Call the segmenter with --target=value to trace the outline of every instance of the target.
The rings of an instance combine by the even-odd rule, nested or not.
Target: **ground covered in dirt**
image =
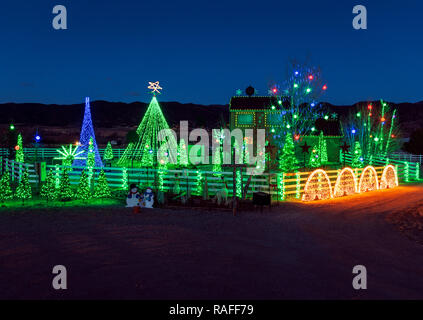
[[[339,199],[309,203],[284,203],[270,210],[242,212],[235,218],[229,211],[181,209],[155,209],[135,214],[118,203],[92,207],[18,208],[0,210],[0,299],[47,299],[313,299],[423,299],[423,252],[420,208],[423,203],[423,186],[409,185],[390,190],[378,191]],[[52,288],[52,270],[54,265],[65,265],[68,273],[68,290],[57,291]],[[355,265],[365,265],[368,275],[368,290],[355,291],[352,286],[352,270]]]

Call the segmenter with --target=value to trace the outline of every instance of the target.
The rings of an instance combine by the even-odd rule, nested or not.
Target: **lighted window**
[[[249,125],[253,124],[254,118],[253,119],[253,114],[238,114],[237,116],[237,120],[238,124],[245,125]]]

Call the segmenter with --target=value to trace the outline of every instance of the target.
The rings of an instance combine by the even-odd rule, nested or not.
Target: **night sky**
[[[63,104],[82,103],[87,95],[93,100],[125,101],[148,101],[148,81],[159,81],[164,89],[159,100],[213,104],[226,104],[238,88],[243,89],[251,84],[262,94],[267,94],[267,84],[273,80],[281,82],[286,76],[286,68],[290,59],[309,60],[320,67],[329,88],[322,100],[337,104],[349,104],[362,100],[383,98],[393,102],[414,102],[423,100],[422,80],[423,72],[423,5],[421,1],[363,0],[244,1],[230,0],[164,1],[124,0],[114,1],[86,0],[58,1],[8,1],[0,2],[0,32],[2,45],[0,52],[0,102],[34,102]],[[368,30],[354,30],[352,26],[352,7],[358,4],[366,5],[368,12]],[[52,25],[52,8],[58,4],[66,5],[68,13],[68,30],[53,30]]]

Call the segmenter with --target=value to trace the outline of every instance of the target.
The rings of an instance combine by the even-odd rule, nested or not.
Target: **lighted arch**
[[[377,190],[379,189],[379,186],[377,173],[374,167],[372,166],[368,166],[363,169],[363,170],[360,178],[358,191],[359,193],[368,191]]]
[[[310,174],[306,182],[302,198],[302,201],[307,201],[328,199],[333,198],[333,196],[330,179],[325,171],[321,169],[317,169]]]
[[[352,194],[357,193],[357,180],[353,170],[347,167],[342,169],[337,178],[333,192],[333,196],[335,197],[339,197]]]
[[[393,188],[399,185],[397,173],[394,166],[393,165],[389,165],[384,168],[381,178],[380,183],[380,189],[386,189]]]

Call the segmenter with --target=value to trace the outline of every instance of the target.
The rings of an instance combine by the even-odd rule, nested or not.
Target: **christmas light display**
[[[172,163],[176,163],[177,144],[176,139],[173,135],[165,137],[159,135],[159,132],[164,129],[169,129],[169,126],[162,112],[158,102],[154,95],[141,122],[136,131],[139,137],[138,142],[134,145],[129,144],[123,155],[119,160],[118,165],[128,167],[153,167],[157,165],[157,153],[161,146],[166,143],[168,147],[167,154],[168,159]]]
[[[355,110],[351,111],[343,125],[344,135],[351,146],[355,146],[355,142],[359,142],[363,159],[366,159],[370,164],[372,159],[376,156],[386,157],[386,155],[398,149],[400,142],[398,138],[399,134],[399,130],[397,118],[397,110],[390,107],[390,105],[382,100],[378,103],[370,103],[365,105],[361,105]]]
[[[92,198],[91,190],[90,185],[89,179],[87,174],[84,169],[81,173],[78,187],[75,195],[77,199],[81,199],[81,200],[85,201],[91,198]]]
[[[280,126],[276,126],[274,136],[275,142],[282,151],[283,142],[285,141],[279,138],[284,136],[289,132],[302,136],[308,135],[312,134],[315,121],[323,116],[325,109],[323,105],[317,102],[328,87],[322,82],[320,69],[309,65],[308,63],[301,64],[294,62],[289,65],[287,79],[278,91],[274,95],[278,97],[280,106],[282,106],[278,122],[284,125]],[[289,96],[289,102],[285,99]],[[275,86],[273,83],[271,86]]]
[[[390,189],[395,187],[398,186],[398,180],[397,173],[394,166],[390,165],[388,165],[384,168],[380,181],[380,189]]]
[[[180,167],[187,167],[188,165],[188,149],[185,143],[185,141],[184,139],[180,139],[179,145],[178,148],[178,156],[179,160],[178,163]]]
[[[330,179],[325,171],[321,169],[317,169],[311,173],[308,178],[305,185],[303,194],[302,201],[306,201],[321,200],[333,198],[333,196]]]
[[[341,170],[340,171],[336,180],[333,192],[333,197],[338,197],[350,195],[356,193],[357,193],[357,180],[356,176],[354,172],[351,168],[346,167]]]
[[[379,189],[378,177],[375,168],[371,166],[366,166],[363,170],[361,174],[359,183],[358,192],[361,192],[360,193]]]
[[[58,192],[56,186],[56,179],[55,174],[54,174],[52,169],[50,169],[47,175],[46,180],[41,188],[40,194],[42,198],[46,199],[48,203],[50,201],[56,200],[58,196]]]
[[[360,143],[359,141],[355,141],[352,156],[352,161],[351,166],[355,168],[359,167],[363,167],[363,163],[364,159],[362,153]]]
[[[323,132],[321,132],[319,136],[317,144],[314,145],[311,151],[309,160],[308,165],[313,168],[319,167],[323,164],[327,162],[328,158],[327,151],[327,144],[325,138],[324,140]]]
[[[113,160],[114,157],[111,142],[110,144],[110,140],[107,144],[106,148],[104,152],[103,158],[105,161],[109,161]]]
[[[223,129],[219,129],[221,130],[213,130],[213,138],[215,141],[215,147],[213,151],[213,171],[216,172],[215,176],[219,176],[222,171],[223,154],[222,149],[223,144],[225,138]]]
[[[285,137],[285,142],[282,150],[282,154],[279,161],[279,167],[282,171],[283,172],[292,172],[298,168],[298,162],[295,153],[295,147],[292,135],[292,133],[287,133]]]
[[[148,90],[149,89],[151,89],[153,94],[157,93],[156,92],[160,94],[160,90],[162,90],[162,89],[159,84],[159,81],[155,81],[157,82],[149,82]]]
[[[33,198],[32,197],[32,191],[31,186],[29,182],[29,177],[28,170],[26,167],[23,172],[15,194],[16,198],[21,199],[24,204],[25,200]]]
[[[71,187],[68,171],[70,170],[67,168],[62,168],[62,173],[60,178],[60,182],[58,192],[59,199],[62,201],[67,201],[72,200],[72,199],[74,195],[73,191]]]
[[[196,178],[197,182],[196,189],[196,195],[201,196],[203,193],[203,176],[201,170],[197,170],[197,174]]]
[[[56,150],[60,155],[60,156],[53,158],[57,160],[62,160],[62,164],[65,166],[71,166],[75,159],[76,160],[82,160],[86,158],[80,156],[85,152],[82,150],[78,150],[78,146],[76,146],[73,150],[73,148],[72,144],[69,144],[69,146],[68,150],[63,146],[62,145],[62,150],[58,149]]]
[[[7,170],[7,166],[6,169],[3,174],[0,180],[0,202],[3,203],[7,200],[9,200],[13,198],[13,193],[10,184],[10,178],[8,168]]]
[[[102,169],[99,174],[94,190],[94,197],[99,198],[109,198],[111,195],[110,187],[109,187],[105,173],[103,169]]]
[[[127,168],[122,168],[122,184],[121,186],[122,190],[127,190],[128,188],[128,172]]]
[[[103,166],[96,142],[94,130],[92,122],[90,106],[89,97],[85,97],[85,109],[79,143],[80,145],[80,150],[83,151],[82,155],[82,159],[75,159],[73,165],[76,166],[85,167],[88,159],[88,155],[89,143],[92,138],[93,145],[93,149],[95,161],[95,166],[99,167]]]
[[[17,140],[17,144],[15,148],[15,161],[18,162],[22,163],[24,162],[24,158],[23,141],[22,136],[23,135],[19,134]]]
[[[55,185],[56,189],[59,189],[60,183],[60,169],[59,165],[56,165],[55,168]]]
[[[300,191],[301,193],[301,184],[300,177],[301,177],[299,172],[297,172],[296,175],[296,192],[295,196],[298,200],[299,199],[301,195]]]

